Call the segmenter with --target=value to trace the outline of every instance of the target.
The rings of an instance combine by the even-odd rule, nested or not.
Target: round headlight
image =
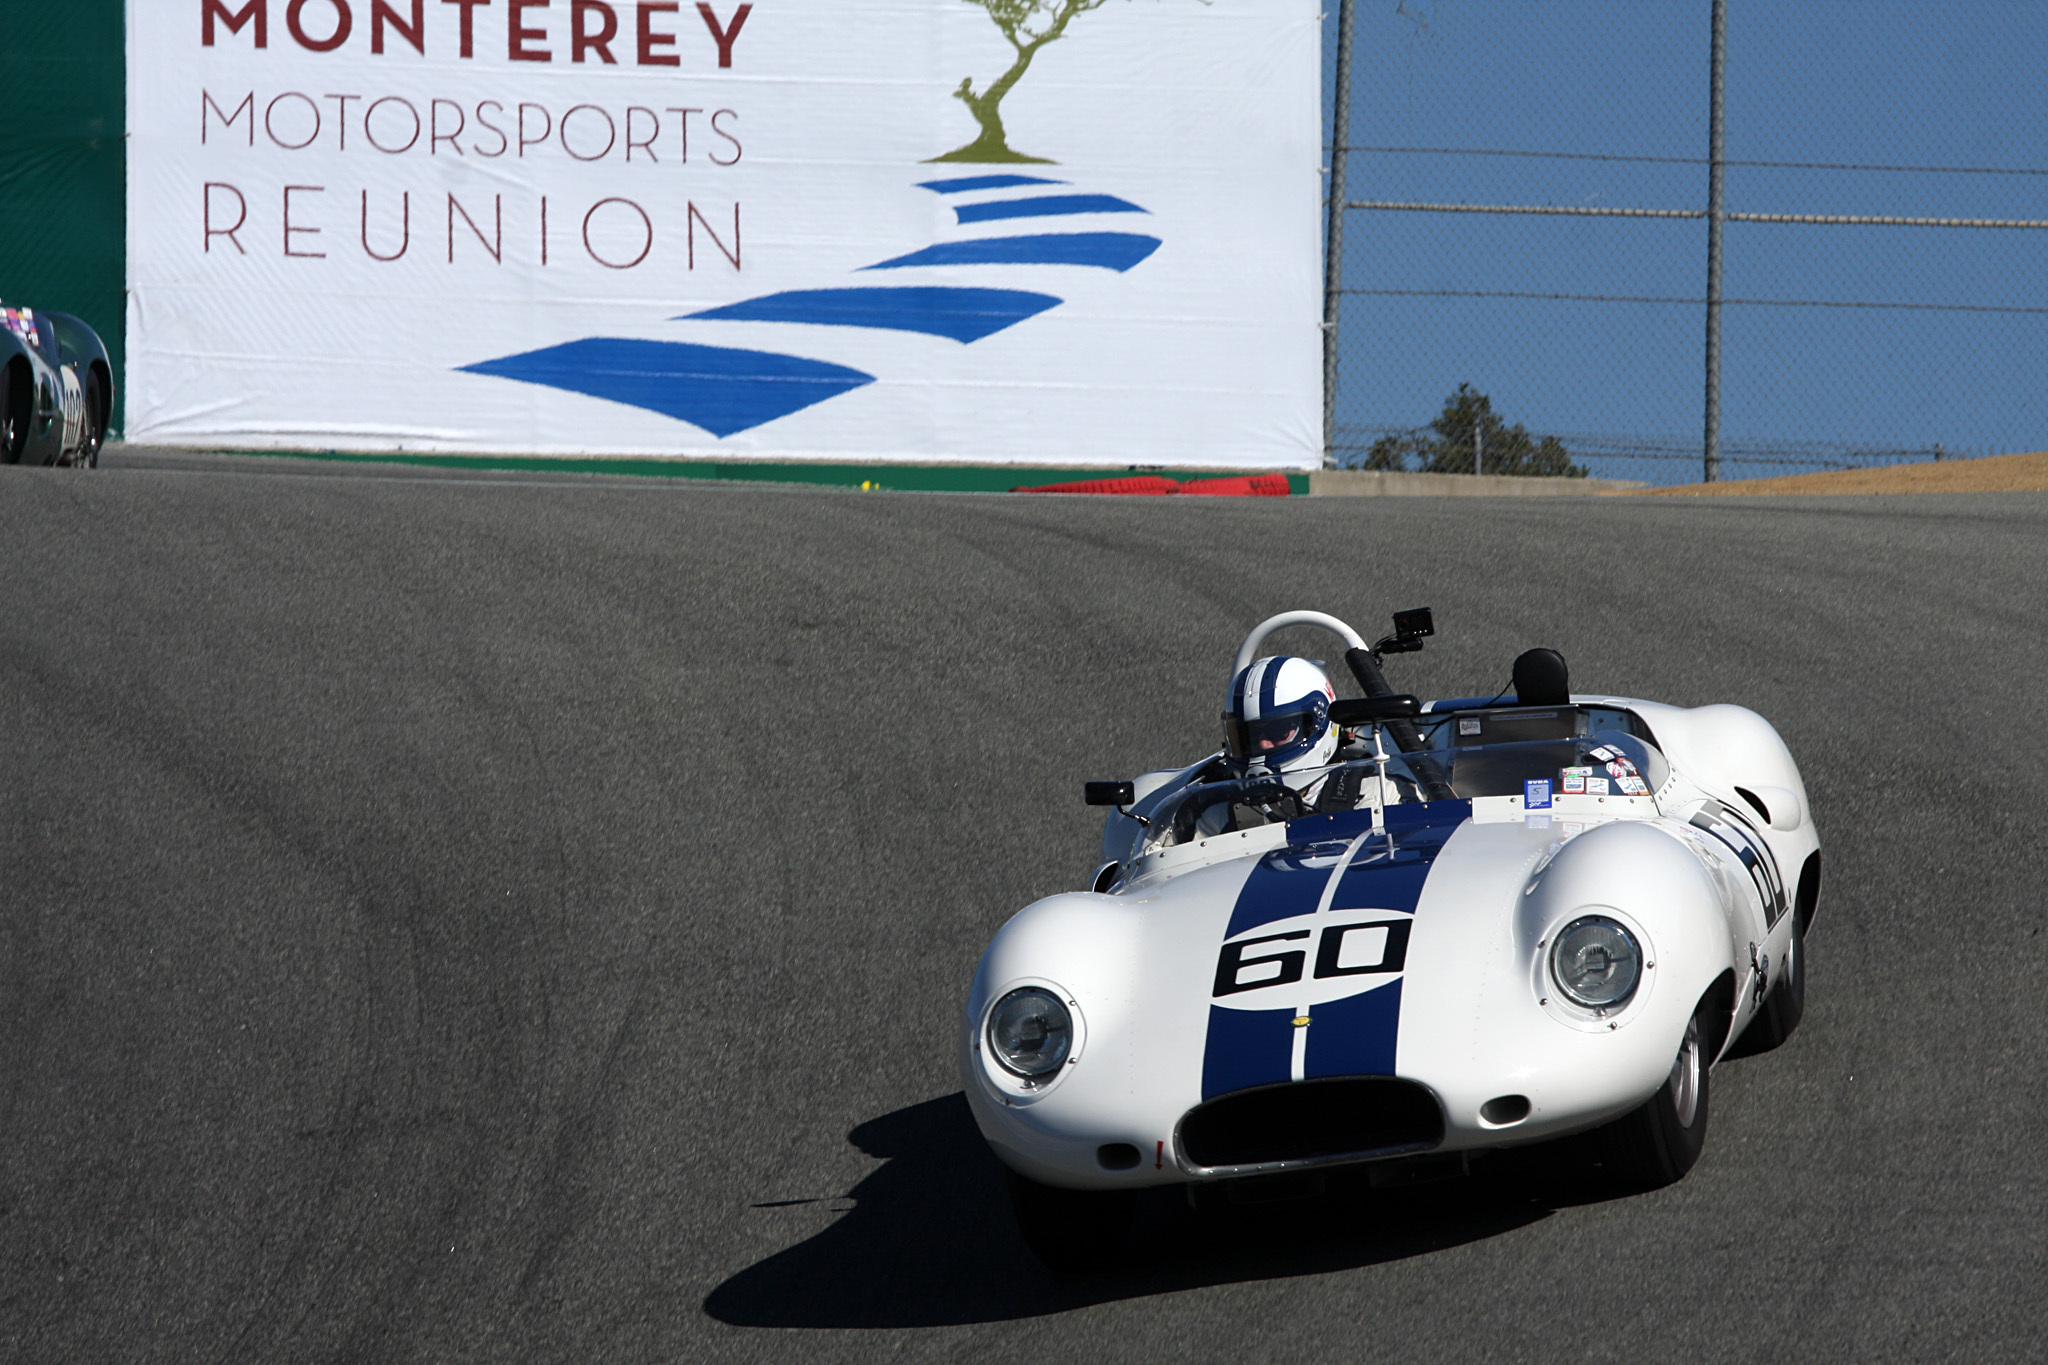
[[[1022,987],[1006,994],[988,1014],[987,1040],[995,1059],[1007,1070],[1026,1079],[1041,1079],[1057,1072],[1071,1052],[1073,1036],[1072,1018],[1065,1004],[1050,992],[1038,987]]]
[[[1596,916],[1574,921],[1557,935],[1550,956],[1550,972],[1560,991],[1576,1004],[1593,1009],[1610,1009],[1622,1005],[1633,995],[1641,978],[1643,961],[1639,946],[1626,929],[1614,921]]]

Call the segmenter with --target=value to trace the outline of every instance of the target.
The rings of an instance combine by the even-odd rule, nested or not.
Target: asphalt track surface
[[[2039,1360],[2048,1319],[2047,879],[2048,495],[1870,500],[1032,499],[388,472],[128,454],[96,473],[0,469],[0,774],[0,1357],[8,1361]],[[1617,1198],[1567,1155],[1468,1181],[1268,1207],[1212,1222],[1153,1200],[1122,1270],[1088,1281],[1057,1280],[1026,1256],[959,1093],[950,1052],[958,1007],[983,942],[1015,907],[1088,876],[1098,836],[1078,783],[1176,760],[1211,744],[1225,671],[1242,632],[1271,611],[1314,606],[1368,626],[1428,603],[1442,632],[1424,654],[1389,661],[1397,682],[1430,695],[1495,689],[1524,646],[1564,650],[1578,686],[1690,703],[1742,701],[1775,720],[1804,766],[1828,859],[1803,1029],[1784,1049],[1717,1070],[1707,1155],[1681,1185]]]

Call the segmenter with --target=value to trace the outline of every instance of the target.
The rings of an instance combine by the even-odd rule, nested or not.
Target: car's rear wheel
[[[1751,1055],[1776,1049],[1789,1039],[1803,1017],[1806,951],[1799,919],[1795,916],[1779,976],[1756,1015],[1745,1029],[1734,1051],[1742,1055]]]
[[[1699,1010],[1688,1024],[1669,1077],[1648,1102],[1601,1131],[1604,1165],[1620,1184],[1635,1191],[1662,1188],[1678,1181],[1690,1171],[1703,1150],[1709,1118],[1709,1064]]]
[[[1025,1243],[1046,1267],[1063,1274],[1082,1274],[1106,1268],[1120,1257],[1133,1219],[1136,1200],[1135,1191],[1078,1191],[1044,1185],[1004,1168],[1013,1213]]]

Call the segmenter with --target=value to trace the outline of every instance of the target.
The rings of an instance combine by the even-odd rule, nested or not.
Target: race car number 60
[[[1402,972],[1412,921],[1403,919],[1332,925],[1322,930],[1317,946],[1314,978],[1320,980],[1335,977]],[[1300,982],[1308,960],[1306,948],[1290,948],[1246,958],[1245,950],[1262,945],[1310,939],[1311,930],[1302,929],[1224,944],[1219,957],[1213,992],[1218,997],[1239,992]],[[1348,936],[1365,934],[1365,930],[1380,932],[1347,944]],[[1247,980],[1244,974],[1261,969],[1277,969]]]

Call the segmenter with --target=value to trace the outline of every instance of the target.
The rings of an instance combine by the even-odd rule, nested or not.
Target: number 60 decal
[[[1402,971],[1413,921],[1402,919],[1332,925],[1322,930],[1316,950],[1315,980],[1344,976],[1394,973]],[[1259,946],[1307,940],[1312,936],[1308,928],[1224,944],[1218,959],[1213,995],[1218,996],[1301,981],[1307,964],[1307,947],[1286,948],[1246,957],[1246,951]],[[1365,939],[1347,947],[1347,936],[1380,930],[1377,944]],[[1246,981],[1245,973],[1275,967],[1278,971]],[[1362,950],[1370,960],[1356,960]],[[1370,955],[1377,946],[1377,957]]]

